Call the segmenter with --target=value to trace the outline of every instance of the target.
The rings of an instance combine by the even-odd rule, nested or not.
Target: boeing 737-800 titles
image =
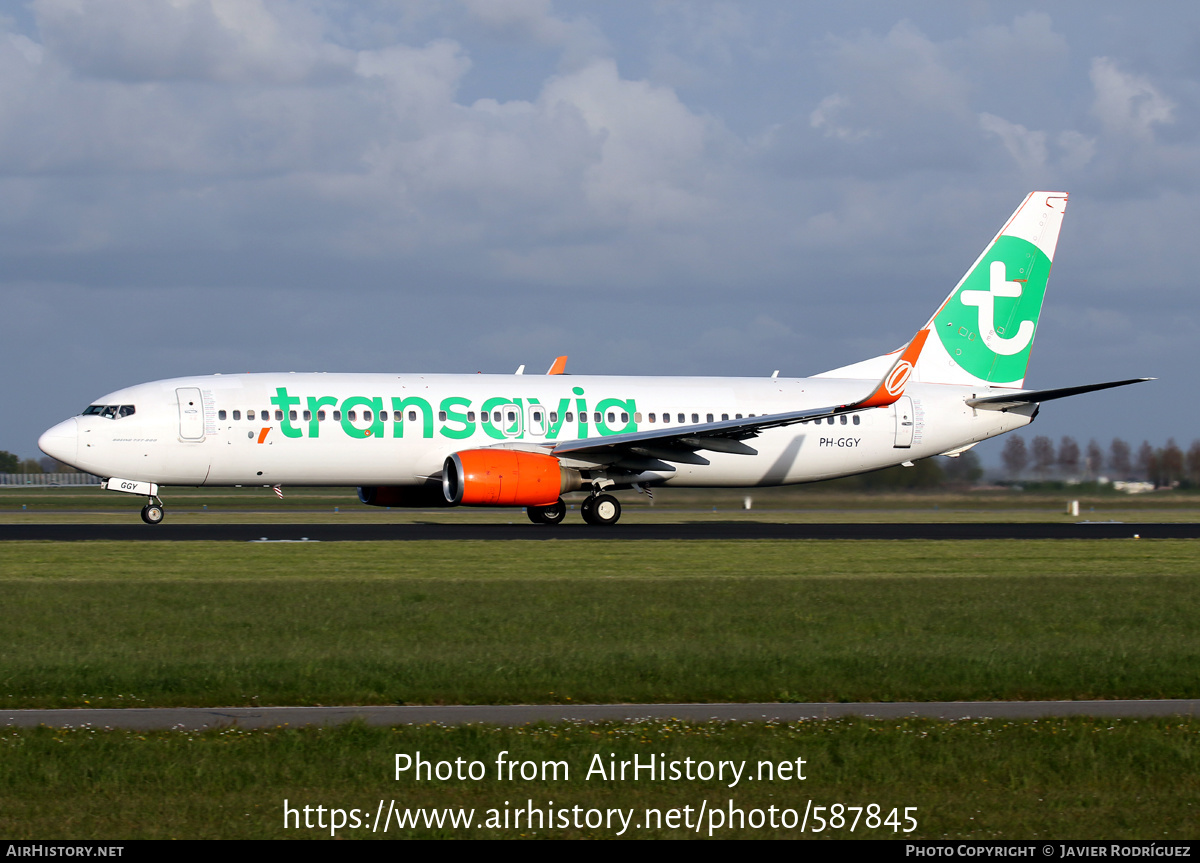
[[[614,524],[622,511],[612,490],[656,487],[751,487],[810,482],[885,468],[940,454],[955,456],[984,440],[1030,423],[1044,401],[1145,380],[1138,379],[1040,391],[1024,390],[1023,381],[1068,196],[1060,192],[1031,192],[927,323],[898,351],[806,379],[564,376],[561,356],[547,375],[256,374],[185,377],[142,384],[111,393],[42,434],[38,447],[55,459],[104,478],[107,489],[147,497],[142,519],[154,525],[163,519],[160,486],[357,486],[362,503],[379,506],[523,506],[534,523],[557,524],[566,516],[563,493],[586,491],[581,514],[589,524]]]

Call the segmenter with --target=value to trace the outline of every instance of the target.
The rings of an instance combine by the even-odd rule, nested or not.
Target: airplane
[[[106,489],[147,498],[141,517],[148,524],[162,523],[165,511],[158,491],[164,486],[356,486],[363,504],[390,507],[523,507],[534,524],[557,525],[567,516],[562,494],[583,490],[582,517],[590,525],[615,525],[622,511],[614,490],[665,487],[751,487],[806,483],[871,471],[938,455],[957,456],[982,441],[1032,423],[1044,401],[1151,380],[1142,378],[1046,390],[1025,390],[1024,379],[1068,196],[1065,192],[1031,192],[938,308],[907,344],[893,352],[806,378],[637,377],[566,375],[564,356],[544,375],[515,375],[270,373],[184,377],[141,384],[105,395],[40,436],[39,449],[59,461],[101,477]]]

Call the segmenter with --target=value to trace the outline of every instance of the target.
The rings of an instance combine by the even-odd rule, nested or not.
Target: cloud
[[[1025,171],[1043,167],[1047,160],[1046,132],[1031,131],[1019,124],[1012,123],[1002,118],[985,112],[979,115],[980,126],[986,131],[1000,138],[1009,153],[1020,168]]]
[[[1090,76],[1095,93],[1092,111],[1108,132],[1148,140],[1154,137],[1154,126],[1173,123],[1175,104],[1150,83],[1147,77],[1123,73],[1109,57],[1097,57],[1092,62]]]
[[[563,66],[569,68],[579,67],[611,53],[609,43],[600,30],[585,18],[567,20],[555,14],[550,0],[460,0],[471,19],[493,33],[517,41],[529,40],[536,44],[561,49]]]
[[[830,37],[828,41],[830,59],[840,84],[838,88],[842,107],[858,118],[860,128],[910,126],[930,122],[932,117],[946,115],[962,117],[969,112],[969,86],[966,80],[947,65],[941,48],[908,20],[896,24],[883,37],[867,32],[854,39]]]
[[[848,107],[848,100],[839,94],[835,93],[824,98],[812,112],[809,117],[810,125],[815,129],[819,129],[827,136],[836,138],[848,142],[856,141],[870,136],[872,132],[867,129],[854,129],[848,126],[839,124],[836,119],[838,113]]]
[[[261,0],[107,0],[103,4],[75,0],[34,0],[31,7],[46,46],[63,62],[86,76],[132,81],[194,80],[231,83],[250,80],[292,83],[343,78],[351,71],[351,52],[320,40],[322,22],[297,5],[269,4]]]
[[[1075,130],[1066,130],[1057,137],[1057,146],[1062,152],[1060,163],[1067,172],[1076,172],[1081,170],[1091,162],[1096,152],[1096,140],[1085,135]]]

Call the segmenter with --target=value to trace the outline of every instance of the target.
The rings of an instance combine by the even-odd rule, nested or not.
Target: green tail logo
[[[1050,258],[1033,243],[1014,236],[1000,236],[963,281],[958,290],[936,316],[934,329],[947,352],[961,368],[983,381],[998,383],[1018,381],[1024,378],[1051,267]]]

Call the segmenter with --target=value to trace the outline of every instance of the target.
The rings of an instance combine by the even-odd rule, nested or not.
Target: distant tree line
[[[54,458],[46,457],[40,460],[30,459],[21,460],[18,456],[6,451],[0,450],[0,473],[75,473],[75,469],[57,462]]]
[[[1200,440],[1193,441],[1185,453],[1172,437],[1161,447],[1155,447],[1145,440],[1134,454],[1130,445],[1120,438],[1113,438],[1106,453],[1095,439],[1090,440],[1083,451],[1071,436],[1063,436],[1057,448],[1047,436],[1036,436],[1029,447],[1020,435],[1009,435],[1002,453],[1002,461],[1009,478],[1014,480],[1031,474],[1041,482],[1052,478],[1095,480],[1105,476],[1110,480],[1151,482],[1157,487],[1200,487]]]

